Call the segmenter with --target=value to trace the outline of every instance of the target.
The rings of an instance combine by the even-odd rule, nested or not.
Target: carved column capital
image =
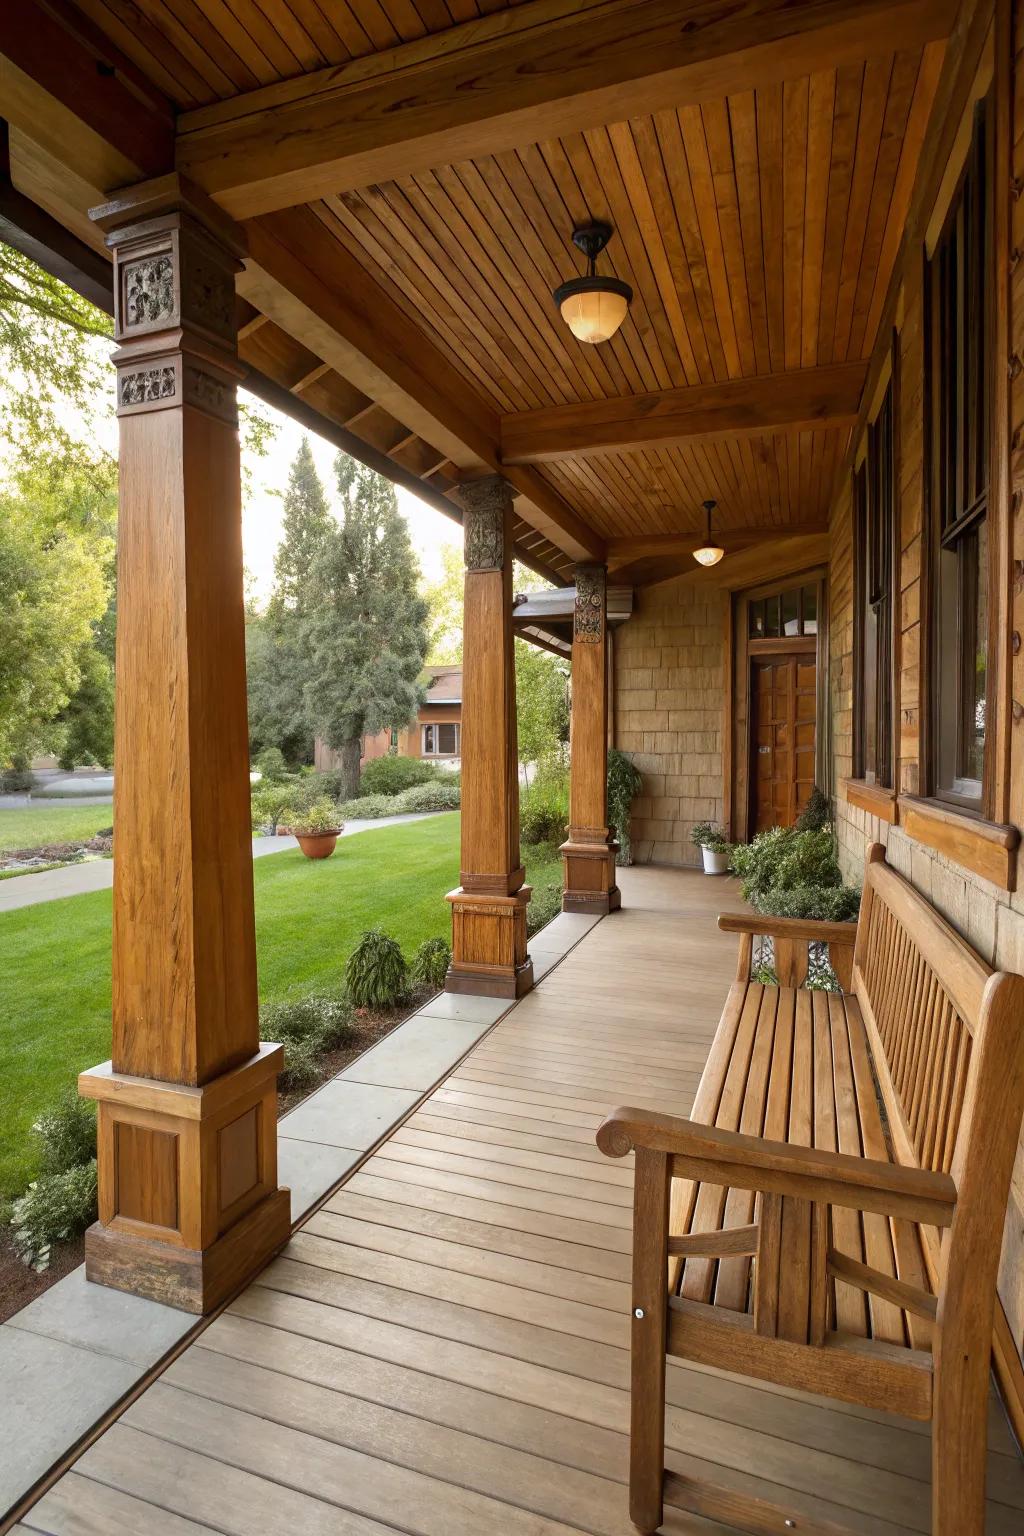
[[[190,405],[232,424],[238,419],[234,387],[241,372],[238,364],[235,310],[235,280],[245,248],[243,231],[204,194],[176,173],[130,189],[90,213],[114,253],[114,295],[118,413],[122,415]]]
[[[463,507],[464,551],[466,570],[472,572],[501,570],[505,564],[507,519],[512,510],[513,494],[511,486],[498,474],[464,482],[459,486],[459,498]]]
[[[595,643],[603,640],[606,624],[606,600],[607,574],[605,566],[600,564],[578,564],[575,569],[575,579],[576,595],[574,611],[574,642]]]

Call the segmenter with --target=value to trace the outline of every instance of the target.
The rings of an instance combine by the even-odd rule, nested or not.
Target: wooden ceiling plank
[[[805,229],[808,165],[809,76],[800,80],[784,82],[783,91],[783,186],[784,362],[787,369],[800,368],[802,351],[802,311]]]
[[[607,548],[608,565],[610,570],[636,560],[659,555],[685,554],[690,555],[705,542],[703,531],[693,533],[631,536],[609,538]],[[715,527],[715,535],[728,551],[765,543],[777,537],[779,529],[764,525],[750,525],[739,527]],[[785,531],[786,537],[809,537],[828,533],[829,524],[826,516],[814,520],[787,525]]]
[[[800,365],[806,367],[813,366],[817,360],[829,176],[836,88],[836,70],[817,72],[809,79],[807,170],[804,217],[804,243],[802,271]]]
[[[631,311],[636,310],[635,326],[639,329],[659,387],[679,387],[687,381],[668,313],[654,273],[654,258],[638,222],[636,203],[643,181],[627,180],[613,145],[608,126],[602,126],[584,133],[582,140],[599,181],[610,221],[627,254],[633,276],[634,297]],[[634,156],[627,169],[639,171]],[[636,305],[639,293],[641,306]]]
[[[215,79],[219,72],[206,60],[206,68],[200,67],[171,44],[164,30],[141,12],[130,0],[75,0],[82,13],[103,30],[123,53],[137,62],[146,59],[146,71],[153,82],[179,109],[193,108],[217,99],[219,93]],[[227,93],[234,89],[224,76],[224,85]]]
[[[754,373],[770,372],[760,201],[760,183],[757,143],[755,95],[752,90],[731,95],[726,105],[728,115],[727,130],[731,144],[735,178],[740,233],[745,269],[745,281],[754,356]]]
[[[834,361],[833,327],[838,297],[843,246],[847,223],[864,72],[863,64],[838,69],[833,124],[820,303],[819,311],[821,319],[817,343],[817,363],[824,365]]]
[[[783,172],[783,87],[781,83],[767,83],[756,92],[758,152],[760,174],[763,252],[770,357],[772,370],[782,370],[785,365],[785,305],[783,259],[784,251]]]
[[[499,378],[482,338],[475,292],[468,286],[457,292],[447,273],[455,271],[452,257],[435,239],[432,225],[423,222],[430,209],[414,184],[392,185],[328,200],[327,206],[353,237],[359,258],[369,270],[386,273],[409,314],[410,325],[429,323],[435,337],[454,367],[461,368],[498,410],[506,399],[525,399],[524,387],[516,371],[512,375],[516,387],[509,393],[507,371]]]
[[[157,25],[182,53],[196,63],[205,56],[223,77],[230,81],[229,94],[247,93],[264,85],[268,77],[265,60],[261,69],[254,69],[243,55],[239,53],[205,9],[194,0],[185,0],[179,5],[171,5],[161,0]]]
[[[882,131],[894,60],[890,58],[870,61],[866,66],[852,182],[836,306],[834,311],[833,360],[847,359],[854,303],[868,216],[882,136]]]
[[[756,371],[756,365],[743,244],[739,214],[737,177],[728,116],[727,101],[705,103],[700,109],[701,123],[731,301],[732,317],[742,372],[749,375]]]
[[[712,378],[723,380],[728,377],[728,369],[691,182],[678,114],[673,111],[659,114],[655,118],[655,126],[692,284],[713,368]]]
[[[713,100],[767,79],[794,78],[828,63],[862,57],[884,38],[887,48],[913,47],[949,32],[955,0],[820,0],[813,6],[796,7],[781,0],[749,0],[738,14],[730,0],[710,0],[696,13],[681,15],[678,0],[648,0],[641,12],[631,0],[604,6],[529,26],[504,36],[473,23],[446,32],[378,59],[375,75],[364,61],[307,77],[304,94],[272,94],[270,106],[259,94],[220,116],[208,107],[199,121],[184,120],[179,167],[217,197],[229,212],[244,217],[529,142],[588,129],[684,102]]]
[[[779,374],[616,399],[582,402],[502,417],[501,426],[502,456],[508,464],[540,463],[559,458],[611,452],[647,444],[682,442],[690,438],[800,430],[807,425],[848,425],[857,418],[867,365],[855,362],[817,369],[798,369]]]

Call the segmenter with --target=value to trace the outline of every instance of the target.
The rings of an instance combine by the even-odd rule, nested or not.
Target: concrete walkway
[[[111,888],[113,883],[113,859],[99,858],[86,862],[0,881],[0,913],[54,900]],[[341,835],[345,837],[401,823],[416,822],[436,813],[424,812],[367,820],[354,819],[347,822]],[[298,847],[296,838],[289,837],[258,837],[253,839],[253,857],[257,858]]]

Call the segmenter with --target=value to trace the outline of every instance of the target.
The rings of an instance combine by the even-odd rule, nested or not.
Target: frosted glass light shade
[[[708,567],[714,566],[721,561],[726,551],[722,547],[707,545],[693,551],[693,556],[696,561],[703,566]]]
[[[596,344],[610,339],[620,327],[627,313],[628,301],[623,293],[611,290],[597,291],[592,290],[569,295],[560,302],[560,313],[576,338],[585,343]]]

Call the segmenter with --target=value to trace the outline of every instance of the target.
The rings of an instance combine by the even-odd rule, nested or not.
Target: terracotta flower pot
[[[316,834],[294,833],[303,854],[310,859],[325,859],[333,854],[340,832],[340,829]]]

